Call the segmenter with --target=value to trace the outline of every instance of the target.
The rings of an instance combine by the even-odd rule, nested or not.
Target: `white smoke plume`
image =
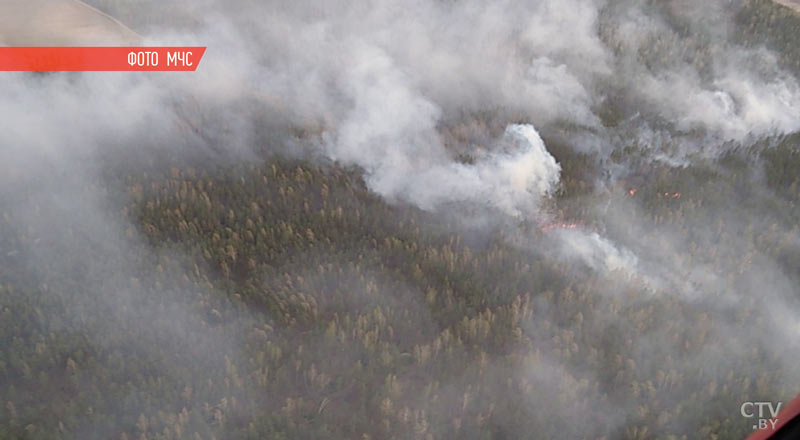
[[[562,250],[567,258],[576,258],[586,264],[594,270],[599,271],[627,271],[635,274],[637,270],[637,258],[632,252],[624,248],[620,249],[607,238],[601,236],[596,232],[587,232],[580,230],[563,230],[556,231],[563,246]]]
[[[436,127],[442,111],[437,105],[416,93],[388,55],[369,46],[360,47],[358,62],[350,66],[345,89],[355,105],[334,130],[325,136],[323,146],[329,158],[347,165],[354,164],[364,169],[367,183],[375,192],[390,200],[408,202],[427,210],[433,210],[443,205],[458,203],[489,207],[515,217],[531,213],[539,198],[552,192],[559,179],[560,168],[553,157],[548,153],[540,136],[531,125],[510,125],[494,149],[476,158],[473,164],[456,163],[440,141]]]
[[[165,9],[148,0],[129,4],[94,2],[140,32],[146,41],[209,45],[208,53],[198,73],[181,77],[157,75],[127,79],[124,75],[99,75],[90,82],[59,83],[50,94],[87,97],[102,106],[119,108],[134,99],[142,105],[130,123],[142,118],[162,132],[174,131],[184,118],[203,139],[239,147],[262,143],[257,127],[279,119],[321,136],[322,155],[366,169],[371,189],[390,199],[411,202],[427,210],[449,202],[482,202],[512,216],[523,212],[513,176],[486,178],[485,163],[469,167],[451,163],[438,131],[445,120],[470,119],[473,114],[492,108],[512,121],[530,122],[539,130],[566,123],[576,137],[583,131],[591,140],[576,148],[614,149],[614,128],[603,126],[597,110],[611,102],[616,89],[623,98],[617,113],[632,117],[635,136],[657,151],[670,143],[686,143],[699,128],[709,135],[690,142],[684,150],[667,152],[667,156],[712,148],[727,140],[794,131],[799,125],[800,88],[795,78],[781,70],[773,56],[765,50],[742,49],[729,42],[728,22],[736,7],[715,2],[703,7],[688,3],[651,7],[638,2],[608,2],[587,0],[485,3],[467,0],[456,2],[420,1],[401,5],[388,2],[331,2],[322,7],[314,2],[236,2],[224,6],[216,2],[174,2]],[[694,40],[682,37],[663,16],[667,12],[700,31]],[[650,132],[665,122],[679,133],[666,138]],[[690,48],[709,55],[702,64],[681,55]],[[114,97],[95,85],[98,80],[126,93]],[[92,117],[93,123],[120,125],[118,121],[104,122],[118,111]],[[707,30],[693,17],[704,14],[715,20]],[[19,89],[18,80],[4,81],[6,89]],[[52,112],[65,112],[70,103],[59,99],[63,108],[53,107]],[[481,146],[491,149],[492,135]],[[6,9],[20,2],[5,0]],[[648,114],[638,114],[640,107],[648,107]],[[271,143],[282,142],[269,133]],[[465,179],[460,189],[454,179]]]
[[[430,210],[453,204],[486,207],[517,218],[534,213],[541,198],[551,193],[558,182],[560,167],[546,149],[538,133],[529,125],[510,125],[495,150],[477,158],[473,164],[458,163],[447,157],[447,153],[432,134],[426,140],[402,138],[392,142],[391,133],[374,134],[362,126],[351,130],[346,125],[345,135],[351,132],[354,136],[338,140],[340,147],[334,147],[337,152],[348,147],[342,156],[334,153],[333,158],[347,164],[357,164],[365,169],[367,183],[374,191],[390,200],[399,200],[411,203],[423,209]],[[353,137],[366,136],[370,137],[363,141],[354,141]],[[410,152],[408,145],[415,143],[418,149]],[[395,134],[408,136],[407,130]],[[398,127],[392,124],[390,132]],[[347,155],[347,151],[359,153]],[[406,142],[404,147],[397,142]],[[384,147],[373,149],[373,145]]]

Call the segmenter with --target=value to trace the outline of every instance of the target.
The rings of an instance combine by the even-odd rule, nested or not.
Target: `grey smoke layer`
[[[503,148],[497,132],[468,153],[478,157],[474,165],[458,164],[444,146],[448,141],[438,129],[447,120],[489,110],[540,128],[567,124],[573,137],[584,132],[580,148],[609,152],[619,134],[674,161],[692,153],[717,154],[721,142],[795,131],[798,127],[800,88],[795,78],[781,69],[767,50],[742,48],[729,42],[730,22],[737,7],[727,1],[698,5],[693,2],[647,3],[574,0],[498,3],[417,1],[410,4],[387,2],[292,2],[235,2],[223,6],[214,2],[171,3],[165,12],[149,1],[123,5],[99,1],[100,5],[143,32],[151,42],[206,44],[211,48],[200,72],[190,77],[151,76],[147,78],[103,75],[101,89],[93,79],[79,95],[98,100],[98,107],[115,107],[92,116],[94,123],[120,124],[114,114],[127,114],[127,127],[146,119],[157,130],[174,131],[176,112],[212,137],[227,136],[225,143],[251,145],[262,141],[252,137],[257,118],[287,118],[290,123],[319,134],[318,147],[330,160],[362,167],[373,190],[391,200],[405,200],[428,210],[452,201],[483,204],[515,216],[531,207],[520,199],[520,190],[534,199],[553,189],[553,167],[526,171],[534,181],[551,183],[551,188],[520,186],[518,170],[503,166],[492,149]],[[199,103],[202,115],[186,115],[167,104],[176,97]],[[614,127],[601,123],[605,112],[614,113]],[[58,96],[76,91],[56,85]],[[119,90],[120,96],[103,95],[110,87]],[[19,89],[14,80],[5,82],[7,89]],[[691,37],[682,36],[678,29],[689,29]]]

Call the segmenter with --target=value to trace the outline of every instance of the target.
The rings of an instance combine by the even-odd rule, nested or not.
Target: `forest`
[[[19,162],[0,179],[0,439],[228,440],[293,439],[740,439],[752,432],[753,421],[742,417],[739,406],[746,401],[790,401],[800,392],[797,365],[800,295],[800,132],[771,132],[718,143],[701,128],[685,129],[639,108],[642,100],[613,81],[619,93],[596,109],[603,126],[615,132],[608,152],[577,148],[568,122],[541,126],[542,142],[561,168],[557,188],[537,202],[537,214],[522,218],[491,214],[471,204],[425,210],[412,199],[394,198],[372,188],[373,172],[357,164],[269,148],[269,140],[242,157],[219,157],[218,149],[187,154],[167,149],[142,157],[109,153],[60,161],[44,154]],[[732,39],[743,48],[768,48],[790,75],[800,75],[800,14],[769,0],[753,0],[736,14]],[[531,122],[516,109],[460,113],[435,127],[457,164],[481,163],[482,153],[460,147],[512,123]],[[653,41],[635,57],[651,69],[678,57],[704,75],[712,45],[676,19],[674,41]],[[715,153],[688,152],[663,161],[628,133],[636,117],[652,118],[683,145],[714,144]],[[599,35],[612,51],[625,51],[620,31],[600,17]],[[318,129],[298,124],[287,131],[295,144],[317,136]]]

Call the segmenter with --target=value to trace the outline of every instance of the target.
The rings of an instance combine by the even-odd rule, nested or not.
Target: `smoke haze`
[[[47,332],[84,335],[95,346],[112,353],[156,345],[174,354],[174,358],[147,359],[186,395],[174,408],[198,408],[234,395],[265,411],[291,413],[294,403],[254,393],[231,377],[246,376],[231,365],[253,365],[251,349],[270,343],[263,357],[281,359],[278,344],[328,354],[331,365],[313,378],[285,370],[257,373],[282,378],[281,393],[320,388],[349,374],[365,348],[343,343],[352,334],[367,347],[385,321],[400,336],[401,353],[381,353],[410,360],[407,376],[392,370],[380,386],[394,399],[425,412],[403,417],[416,422],[417,438],[478,437],[469,420],[493,420],[495,438],[652,438],[642,433],[643,419],[655,423],[663,433],[691,436],[707,424],[703,406],[724,405],[709,411],[738,422],[738,403],[752,399],[786,399],[798,390],[798,268],[776,256],[800,253],[794,209],[770,184],[761,150],[768,150],[800,129],[800,82],[767,45],[748,45],[739,36],[737,16],[750,2],[714,1],[540,0],[541,1],[95,1],[89,3],[123,22],[150,44],[209,46],[197,73],[0,74],[0,213],[10,249],[0,285],[14,283],[15,267],[33,272],[39,295],[63,310],[48,320]],[[160,160],[201,169],[236,164],[260,166],[265,159],[300,160],[322,169],[355,169],[369,192],[381,201],[342,197],[363,222],[356,227],[355,244],[339,254],[311,247],[269,256],[269,272],[256,277],[279,299],[281,312],[302,310],[303,316],[337,316],[322,336],[270,312],[231,299],[225,289],[244,297],[247,286],[178,277],[184,271],[198,274],[206,269],[194,261],[205,249],[153,246],[152,239],[162,225],[129,209],[130,200],[145,206],[145,213],[170,205],[165,184],[125,191],[119,175],[148,173]],[[449,270],[472,258],[452,256],[474,244],[471,275],[496,287],[477,302],[488,310],[465,316],[451,333],[432,305],[452,302],[459,292],[431,292],[418,280],[419,267],[388,270],[391,259],[358,247],[381,238],[357,236],[371,209],[423,229],[422,236],[463,235],[465,243],[413,253],[415,259],[447,258]],[[482,353],[481,382],[464,384],[467,373],[433,384],[420,379],[429,358],[459,364],[458,349],[465,352],[491,339],[480,327],[507,312],[518,344],[505,351]],[[355,402],[346,398],[358,383],[315,403],[322,418],[379,405],[387,415],[403,410],[384,401]],[[232,403],[197,410],[207,435],[229,420],[245,419],[260,410]],[[247,259],[225,246],[238,219],[232,207],[216,213],[226,269],[233,273]],[[116,438],[132,429],[93,421],[88,414],[74,427],[72,438]],[[56,36],[0,21],[3,44],[45,44]],[[138,417],[155,391],[132,393],[111,412]],[[489,409],[471,404],[506,388],[529,390]],[[463,335],[465,346],[450,351],[430,348]],[[673,409],[668,414],[643,414],[645,401]],[[257,188],[252,218],[270,209]],[[189,378],[187,363],[207,367],[208,377]],[[783,387],[783,396],[768,395],[767,382]],[[126,337],[115,337],[106,320],[118,323]],[[328,223],[343,217],[323,203]],[[770,380],[753,359],[768,359]],[[365,313],[362,321],[345,323],[348,313]],[[414,247],[398,239],[393,245],[405,252]],[[287,236],[315,236],[282,227]],[[529,415],[525,424],[515,424],[511,415]],[[2,8],[21,8],[11,0],[0,0]]]

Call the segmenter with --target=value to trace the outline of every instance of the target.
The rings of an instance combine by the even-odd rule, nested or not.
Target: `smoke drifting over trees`
[[[90,3],[131,27],[149,43],[208,45],[201,68],[193,74],[0,74],[0,384],[0,438],[128,439],[405,438],[741,438],[753,425],[738,412],[742,401],[786,401],[800,391],[798,372],[800,243],[798,131],[800,127],[800,15],[770,1],[503,0],[309,2],[98,0]],[[0,0],[0,11],[20,5]]]

